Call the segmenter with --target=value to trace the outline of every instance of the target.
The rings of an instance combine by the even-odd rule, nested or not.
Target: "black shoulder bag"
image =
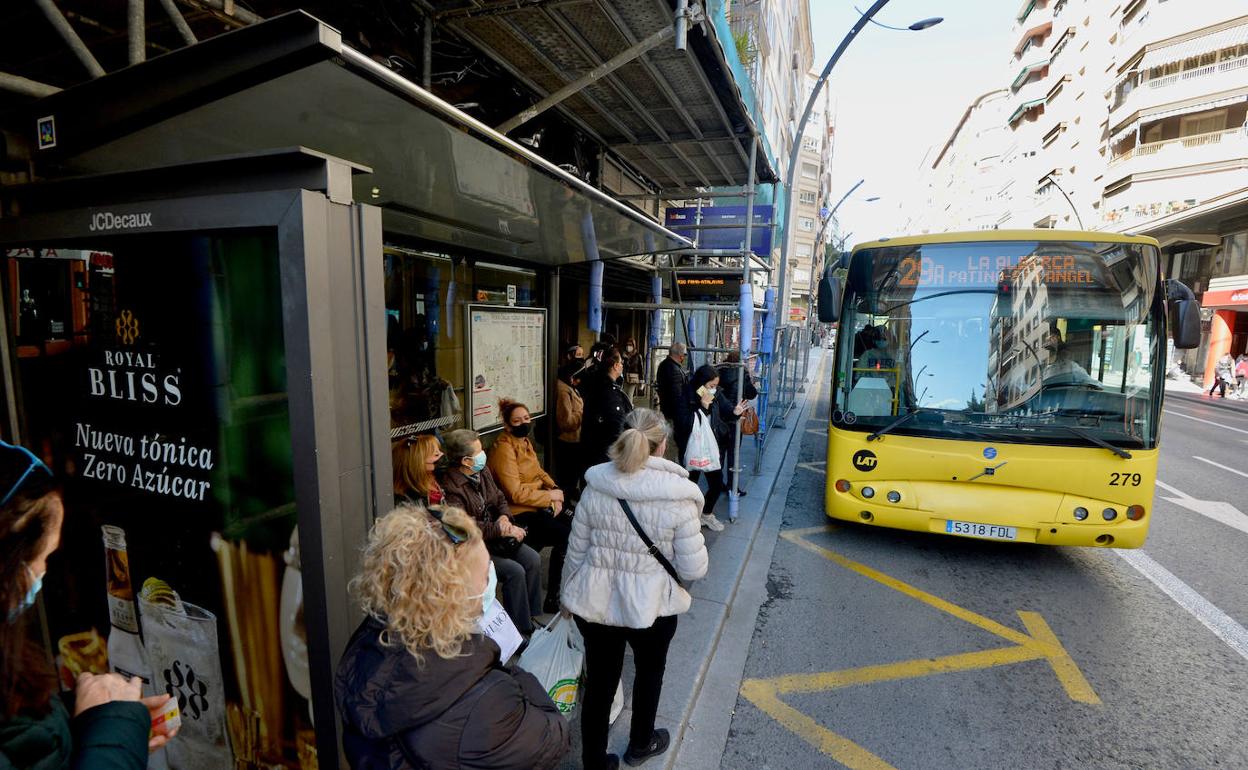
[[[672,564],[662,553],[640,525],[627,501],[621,498],[618,501],[631,524],[647,548],[648,552],[653,556],[677,584],[683,588],[685,587]]]

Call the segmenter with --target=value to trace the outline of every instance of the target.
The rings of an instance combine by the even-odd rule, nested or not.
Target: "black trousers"
[[[626,644],[632,648],[636,670],[633,685],[632,721],[630,731],[630,747],[644,748],[652,738],[665,670],[667,653],[677,627],[677,616],[658,617],[651,627],[644,629],[624,628],[591,623],[577,616],[576,623],[584,638],[586,648],[584,698],[581,708],[583,766],[584,770],[597,770],[605,766],[608,743],[610,709],[621,675]]]
[[[720,470],[708,472],[690,471],[690,480],[697,484],[700,477],[705,477],[707,482],[707,490],[704,497],[703,515],[713,513],[718,500],[727,489],[724,479],[724,470]],[[721,454],[721,465],[724,459]]]
[[[1215,376],[1215,381],[1209,392],[1209,395],[1213,395],[1214,391],[1220,389],[1220,397],[1225,398],[1226,391],[1228,383],[1223,378]]]
[[[521,633],[527,636],[534,631],[532,618],[540,612],[541,592],[540,555],[523,542],[509,558],[495,555],[491,555],[501,590],[503,605],[511,619]]]
[[[556,517],[546,511],[534,511],[512,515],[514,523],[528,531],[523,543],[538,552],[547,547],[551,548],[546,599],[547,604],[557,604],[559,600],[562,572],[571,530],[571,518],[566,510]],[[539,608],[533,607],[534,615]]]

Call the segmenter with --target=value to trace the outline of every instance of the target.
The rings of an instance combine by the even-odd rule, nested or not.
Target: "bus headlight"
[[[1077,520],[1082,521],[1087,519],[1089,515],[1089,511],[1084,507],[1080,506],[1075,508],[1073,512],[1074,518]]]
[[[1141,505],[1132,505],[1126,510],[1126,515],[1129,520],[1138,521],[1144,518],[1145,514],[1145,508]]]
[[[1117,517],[1118,513],[1116,509],[1111,507],[1109,508],[1105,508],[1102,513],[1103,517],[1106,521],[1112,521]]]
[[[835,482],[835,490],[841,493],[846,493],[851,490],[852,486],[846,479],[840,479]]]
[[[869,486],[864,486],[861,490],[861,494],[863,498],[869,499],[873,498],[875,493],[873,488]]]
[[[899,503],[901,499],[900,493],[894,490],[887,493],[887,498],[888,502],[895,504]]]

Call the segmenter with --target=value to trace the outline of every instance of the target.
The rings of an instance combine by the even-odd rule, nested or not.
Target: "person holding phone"
[[[0,607],[5,615],[0,621],[0,767],[76,770],[144,770],[150,753],[165,745],[177,733],[162,726],[152,731],[153,716],[170,700],[169,694],[142,698],[140,679],[109,674],[82,673],[77,679],[72,699],[66,703],[58,693],[58,679],[47,663],[47,656],[31,638],[29,623],[48,568],[48,559],[59,547],[65,513],[60,488],[47,466],[25,448],[0,441]]]
[[[732,426],[748,406],[746,400],[734,404],[729,397],[720,398],[720,374],[716,368],[708,364],[698,368],[690,380],[687,398],[689,406],[689,417],[685,423],[676,427],[678,445],[688,448],[689,438],[695,423],[694,414],[701,414],[710,424],[715,436],[722,463],[727,437],[731,434]],[[690,479],[696,483],[701,475],[706,477],[707,487],[701,520],[703,525],[713,531],[721,531],[725,527],[714,514],[715,505],[725,490],[724,471],[721,466],[721,470],[706,473],[690,470]],[[685,457],[680,459],[685,465]]]

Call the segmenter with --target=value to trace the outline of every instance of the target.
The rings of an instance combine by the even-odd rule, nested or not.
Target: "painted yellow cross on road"
[[[947,601],[809,541],[808,535],[834,530],[831,525],[781,532],[784,538],[839,565],[1010,642],[1009,646],[932,658],[928,657],[884,664],[810,674],[797,674],[764,679],[747,679],[742,683],[741,693],[757,707],[829,757],[854,770],[887,770],[893,767],[868,750],[828,729],[809,716],[782,701],[781,696],[834,690],[851,686],[924,677],[939,674],[983,669],[1035,660],[1047,660],[1069,697],[1079,703],[1099,705],[1101,701],[1044,619],[1038,613],[1019,611],[1019,616],[1028,633],[1023,633]]]

